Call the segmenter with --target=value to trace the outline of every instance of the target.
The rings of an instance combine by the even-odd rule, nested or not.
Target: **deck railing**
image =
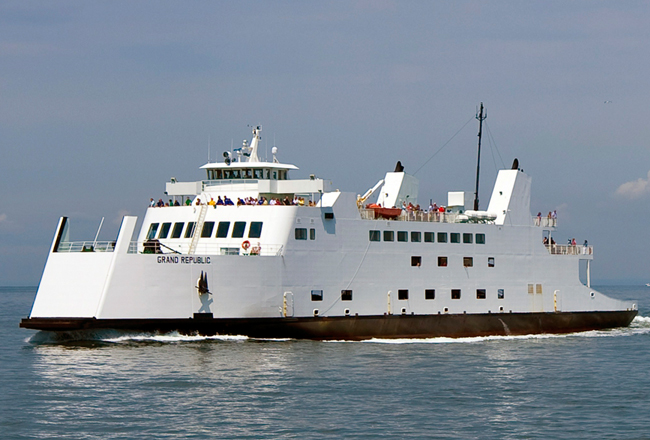
[[[198,242],[194,254],[188,254],[189,244],[183,244],[175,246],[166,246],[160,243],[142,242],[132,241],[129,245],[128,253],[168,255],[183,257],[188,257],[194,255],[228,255],[251,256],[280,256],[283,252],[283,245],[263,244],[259,246],[252,244],[246,249],[238,245],[227,245],[215,243],[204,243]]]
[[[538,216],[534,217],[533,218],[533,223],[535,226],[546,227],[557,227],[557,218],[541,217],[536,217]]]
[[[372,209],[359,208],[361,219],[370,220],[389,220],[400,221],[423,222],[454,223],[456,223],[467,220],[467,217],[459,217],[457,213],[437,212],[411,211],[406,211],[402,210],[400,214],[393,219],[389,219],[375,216],[375,211]]]
[[[593,255],[593,246],[573,245],[562,245],[553,244],[549,245],[545,245],[551,254],[558,255]]]
[[[70,252],[68,253],[77,252],[113,252],[115,247],[115,242],[107,241],[77,241],[73,242],[60,242],[58,248],[54,251],[59,252]]]

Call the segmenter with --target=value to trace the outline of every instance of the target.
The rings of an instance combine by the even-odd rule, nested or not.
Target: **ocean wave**
[[[133,334],[127,334],[117,337],[101,338],[103,342],[117,343],[138,342],[178,343],[183,342],[219,341],[244,341],[250,339],[246,336],[238,335],[214,335],[210,336],[181,334],[177,332],[169,332],[171,333],[157,334],[149,334],[145,333]]]
[[[646,326],[650,327],[650,317],[648,317],[637,315],[633,320],[631,324],[631,326]]]

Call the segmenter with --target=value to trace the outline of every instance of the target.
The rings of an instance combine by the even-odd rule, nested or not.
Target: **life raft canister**
[[[248,250],[250,246],[250,242],[247,240],[243,242],[242,245],[241,245],[244,250]]]

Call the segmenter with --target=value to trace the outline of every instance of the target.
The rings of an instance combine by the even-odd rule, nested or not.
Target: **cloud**
[[[0,223],[6,222],[7,218],[7,215],[5,214],[0,214]]]
[[[640,178],[634,181],[627,182],[619,186],[615,194],[631,199],[637,199],[649,193],[650,193],[650,170],[648,173],[647,179]]]

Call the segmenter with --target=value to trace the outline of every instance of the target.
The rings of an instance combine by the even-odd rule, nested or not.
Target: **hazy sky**
[[[510,167],[514,156],[533,180],[531,213],[559,211],[558,243],[571,236],[594,245],[593,282],[649,282],[650,204],[650,4],[646,2],[600,1],[294,1],[75,1],[18,1],[0,2],[0,285],[37,285],[59,215],[71,217],[73,240],[93,239],[102,216],[106,218],[101,238],[114,239],[122,214],[143,216],[149,197],[163,197],[164,182],[173,176],[182,181],[203,179],[209,139],[213,158],[251,135],[247,124],[263,124],[263,151],[276,143],[280,160],[301,167],[292,177],[318,176],[332,180],[334,188],[363,194],[400,160],[412,174],[471,119],[462,131],[415,175],[420,179],[420,200],[446,203],[447,190],[474,190],[477,123],[473,118],[478,104],[484,102],[488,112],[480,196],[482,208],[486,208],[498,167]]]

